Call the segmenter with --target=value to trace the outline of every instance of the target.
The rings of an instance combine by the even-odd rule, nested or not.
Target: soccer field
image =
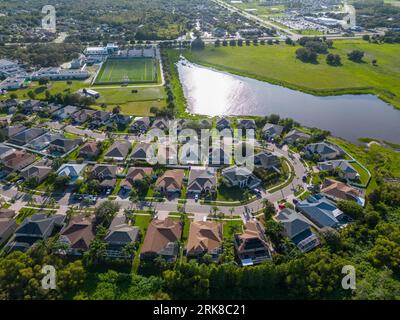
[[[96,79],[96,84],[129,83],[153,82],[157,82],[157,60],[150,58],[133,58],[131,59],[110,59],[105,62],[102,67]]]

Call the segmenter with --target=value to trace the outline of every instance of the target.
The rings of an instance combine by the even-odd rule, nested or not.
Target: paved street
[[[292,201],[295,192],[299,186],[305,187],[302,178],[306,173],[306,169],[302,163],[298,154],[292,155],[288,153],[287,147],[280,149],[274,146],[269,146],[269,150],[276,155],[285,157],[292,165],[294,169],[294,179],[290,184],[275,192],[271,193],[261,190],[261,197],[246,205],[221,205],[217,206],[217,213],[221,213],[228,217],[233,215],[242,216],[246,211],[252,213],[260,211],[263,207],[263,200],[267,198],[270,202],[275,203],[283,199]],[[146,202],[142,201],[134,204],[128,199],[119,197],[115,200],[121,205],[121,209],[155,210],[161,217],[165,217],[165,212],[178,212],[178,199],[166,200],[163,202]],[[44,203],[50,199],[48,196],[34,196],[18,191],[16,186],[9,187],[2,185],[0,189],[0,195],[7,200],[14,199],[13,209],[18,210],[26,206],[32,198],[39,204]],[[202,204],[189,199],[183,206],[185,212],[194,215],[195,219],[202,220],[205,215],[214,214],[214,210],[215,206],[208,204]],[[58,205],[62,207],[63,214],[67,211],[68,206],[80,206],[80,202],[73,199],[71,191],[67,190],[64,194],[52,195]],[[107,197],[100,197],[96,205],[108,200]]]

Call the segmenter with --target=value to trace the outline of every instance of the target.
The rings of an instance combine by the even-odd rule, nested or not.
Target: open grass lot
[[[165,92],[163,87],[149,87],[137,88],[135,93],[132,92],[133,88],[115,87],[116,88],[102,89],[94,88],[102,95],[96,102],[99,106],[104,103],[107,105],[107,109],[110,110],[118,104],[121,108],[123,113],[130,115],[149,115],[151,106],[164,107],[165,105]]]
[[[71,84],[68,85],[66,81],[55,81],[51,82],[46,86],[39,85],[37,81],[33,81],[30,86],[30,87],[13,91],[8,91],[7,95],[0,95],[0,98],[9,98],[12,93],[16,94],[19,99],[29,99],[28,92],[31,91],[35,94],[35,99],[42,100],[40,99],[45,99],[45,91],[48,90],[51,94],[64,93],[73,93],[84,87],[88,87],[88,85],[81,81],[71,81]]]
[[[161,86],[145,86],[136,88],[132,88],[117,86],[103,88],[94,86],[93,89],[99,92],[102,96],[95,101],[98,109],[102,103],[107,104],[107,110],[111,111],[117,105],[121,107],[123,113],[130,115],[149,115],[151,106],[160,107],[161,108],[165,106],[165,89]],[[80,89],[90,87],[82,81],[72,81],[70,85],[65,81],[55,81],[45,86],[41,86],[36,82],[32,82],[31,87],[14,91],[9,91],[6,95],[0,96],[0,99],[4,99],[9,98],[12,93],[15,93],[19,99],[29,99],[28,92],[32,90],[35,94],[35,99],[41,100],[45,99],[45,91],[47,90],[52,94],[63,93],[74,93]],[[131,91],[136,90],[136,92]]]
[[[355,170],[359,173],[360,177],[360,179],[359,179],[361,184],[366,185],[369,181],[369,176],[366,170],[365,170],[357,163],[351,163],[351,164]]]
[[[350,154],[368,169],[372,173],[372,178],[368,186],[367,192],[370,192],[377,187],[377,177],[400,179],[400,153],[389,148],[374,144],[369,148],[355,145],[340,139],[331,138],[330,140],[337,144]]]
[[[291,46],[284,44],[235,47],[215,47],[211,44],[201,51],[188,51],[184,53],[185,57],[194,62],[230,72],[236,74],[250,77],[310,93],[318,95],[330,95],[350,93],[373,93],[400,109],[400,44],[371,44],[362,40],[337,40],[330,52],[342,56],[342,66],[337,67],[329,66],[325,60],[325,55],[319,55],[319,64],[304,63],[295,58],[295,52],[300,46]],[[347,54],[356,48],[365,52],[364,63],[355,63],[347,60]],[[372,65],[372,59],[377,59],[377,66]]]
[[[155,59],[147,58],[134,58],[130,59],[108,59],[103,65],[96,79],[96,84],[117,83],[130,83],[153,82],[157,82],[157,63]]]

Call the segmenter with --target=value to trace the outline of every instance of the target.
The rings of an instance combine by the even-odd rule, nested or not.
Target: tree
[[[396,272],[396,273],[400,271],[400,248],[399,244],[394,241],[383,236],[379,235],[375,243],[374,247],[370,250],[369,257],[373,264],[379,267],[383,267],[385,266]]]
[[[268,199],[264,199],[263,202],[263,206],[264,206],[263,210],[265,221],[266,221],[272,218],[276,213],[275,207],[273,203],[271,203]]]
[[[38,177],[34,176],[30,176],[24,183],[26,187],[32,189],[36,188],[39,184],[39,180]]]
[[[41,79],[40,77],[38,81],[39,85],[47,85],[49,82],[50,81],[49,78],[45,77],[42,77]]]
[[[296,57],[303,62],[313,63],[317,63],[317,57],[318,57],[317,53],[309,48],[300,48],[296,50]]]
[[[205,45],[203,41],[200,37],[198,37],[194,40],[193,41],[191,45],[191,48],[194,50],[201,50],[205,48]]]
[[[370,35],[363,35],[362,39],[366,41],[370,41]]]
[[[96,208],[94,213],[96,217],[97,222],[104,225],[109,225],[116,214],[119,210],[120,209],[120,205],[116,202],[110,201],[106,201],[102,203]]]
[[[274,124],[278,124],[280,120],[280,116],[276,114],[271,114],[268,119],[268,122]]]
[[[337,66],[341,65],[341,59],[340,55],[336,54],[333,54],[329,53],[326,58],[326,61],[328,65]]]
[[[288,36],[285,40],[285,43],[288,45],[293,45],[294,43],[294,41],[289,37]]]
[[[57,189],[62,189],[66,186],[67,186],[70,181],[70,177],[68,176],[57,176],[55,179],[55,180],[54,184]]]
[[[340,201],[337,203],[337,207],[347,215],[354,219],[359,219],[363,218],[364,214],[364,210],[362,206],[358,205],[356,202],[352,201]]]
[[[349,53],[348,54],[348,59],[352,61],[357,63],[361,63],[364,56],[364,52],[360,50],[354,50]]]
[[[112,113],[115,114],[119,114],[121,110],[121,107],[120,106],[116,106],[112,109]]]
[[[321,234],[322,238],[327,245],[334,251],[337,251],[341,249],[342,245],[342,243],[340,235],[335,229],[328,227],[326,227],[321,230]]]

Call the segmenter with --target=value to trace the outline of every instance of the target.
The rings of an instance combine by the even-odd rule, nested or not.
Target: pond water
[[[400,143],[400,112],[373,95],[347,95],[322,97],[316,96],[249,78],[234,75],[194,64],[182,59],[177,64],[178,71],[188,105],[188,113],[212,116],[228,115],[259,116],[274,114],[278,114],[282,117],[289,117],[305,126],[329,130],[335,136],[341,137],[356,143],[359,138],[366,137]]]

